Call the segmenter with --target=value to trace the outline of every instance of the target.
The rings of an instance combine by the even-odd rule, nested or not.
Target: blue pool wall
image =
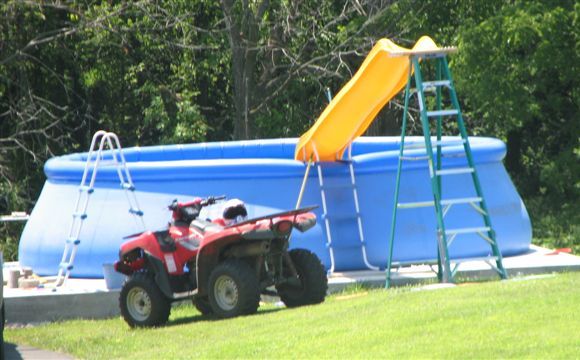
[[[165,228],[171,215],[165,208],[175,198],[184,201],[196,196],[224,195],[242,199],[248,204],[250,217],[295,207],[306,165],[292,159],[297,139],[262,140],[127,148],[124,152],[148,230]],[[57,271],[69,229],[87,154],[81,153],[52,158],[45,165],[46,182],[20,240],[19,260],[22,265],[31,267],[38,275],[54,275]],[[399,137],[363,137],[354,142],[352,152],[363,227],[369,263],[382,268],[386,267],[388,240],[390,231],[399,143]],[[98,173],[94,192],[91,197],[80,237],[81,241],[72,276],[102,278],[102,265],[116,260],[123,236],[143,230],[140,225],[128,212],[128,203],[121,189],[115,168],[110,161],[104,161]],[[472,137],[470,141],[479,175],[501,251],[504,257],[528,252],[531,239],[531,225],[526,209],[502,163],[506,150],[504,142],[494,138]],[[355,213],[352,191],[343,186],[351,181],[347,163],[323,163],[322,170],[328,188],[327,195],[329,214],[343,220],[331,222],[331,233],[335,250],[335,271],[361,270],[366,268],[362,256],[356,219],[340,216]],[[398,211],[393,261],[416,261],[436,259],[436,220],[433,207]],[[302,205],[321,205],[316,211],[318,224],[307,233],[294,232],[291,242],[291,248],[305,248],[315,251],[328,269],[330,265],[317,172],[314,167],[309,175]],[[400,202],[429,201],[432,197],[426,160],[404,163],[401,186]],[[460,235],[450,247],[450,257],[457,258],[489,255],[490,247],[478,235]],[[445,176],[442,188],[443,198],[475,197],[470,174]],[[446,218],[447,229],[483,226],[481,217],[467,205],[458,205],[450,210]],[[464,167],[463,149],[449,138],[443,138],[449,144],[443,147],[443,168]],[[408,137],[406,143],[422,143],[422,137]],[[407,154],[421,155],[425,150],[416,149]]]

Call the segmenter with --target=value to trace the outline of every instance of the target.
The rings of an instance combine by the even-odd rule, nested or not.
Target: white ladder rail
[[[55,286],[63,286],[69,276],[72,269],[72,265],[76,256],[77,248],[80,243],[80,235],[88,206],[90,195],[94,190],[93,186],[96,178],[96,174],[100,160],[100,154],[104,146],[104,140],[107,132],[103,130],[99,130],[93,136],[84,169],[74,210],[73,217],[69,230],[68,236],[65,242],[65,246],[61,260],[59,264],[59,271],[57,276]],[[101,139],[94,164],[92,159],[95,152],[95,146],[99,136]],[[90,181],[88,187],[86,184],[88,173],[91,163],[93,167]]]
[[[370,263],[367,256],[366,245],[363,229],[359,203],[358,193],[355,180],[354,169],[352,158],[352,140],[348,147],[348,156],[350,176],[353,193],[354,200],[355,204],[355,209],[357,216],[357,221],[360,241],[361,243],[361,249],[365,266],[371,270],[379,270],[380,268],[371,264]]]
[[[316,159],[317,171],[322,200],[323,214],[328,214],[325,190],[324,189],[324,182],[322,174],[321,162],[316,148],[316,143],[312,142],[313,151]],[[327,239],[326,246],[328,248],[330,260],[330,267],[327,273],[331,274],[334,272],[335,266],[334,252],[332,246],[332,236],[330,230],[330,222],[328,216],[324,216],[325,226]]]
[[[141,224],[144,229],[146,228],[140,207],[134,191],[135,187],[132,179],[117,135],[113,133],[109,133],[107,137],[107,141],[112,151],[112,157],[115,164],[117,173],[121,182],[121,187],[123,188],[126,199],[130,206],[129,212],[134,215],[138,215],[138,217],[141,221]],[[114,143],[110,140],[113,139]],[[128,195],[132,193],[132,196]]]
[[[73,217],[59,267],[59,271],[55,283],[56,287],[63,286],[70,276],[77,253],[83,223],[87,216],[87,212],[90,196],[94,190],[94,185],[103,154],[105,144],[108,145],[121,185],[130,207],[129,211],[132,215],[136,215],[140,218],[143,229],[146,229],[143,217],[143,213],[140,209],[136,196],[134,192],[135,188],[117,135],[111,132],[107,132],[103,130],[99,130],[93,136],[85,165],[73,214]],[[86,184],[88,173],[92,163],[92,172],[88,187]],[[99,146],[95,153],[96,142],[100,138]],[[133,197],[129,196],[128,192],[133,193]]]

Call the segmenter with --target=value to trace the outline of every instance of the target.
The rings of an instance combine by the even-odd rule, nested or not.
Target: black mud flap
[[[169,276],[161,260],[147,254],[147,260],[155,274],[155,281],[162,292],[168,299],[173,299],[173,292],[170,285]]]

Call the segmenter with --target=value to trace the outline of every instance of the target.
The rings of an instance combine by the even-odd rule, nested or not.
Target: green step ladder
[[[404,108],[392,220],[388,252],[388,260],[386,270],[386,288],[391,286],[391,270],[412,263],[392,262],[397,215],[398,210],[426,207],[434,207],[437,220],[437,244],[438,256],[436,261],[426,261],[421,263],[437,263],[437,273],[439,281],[445,283],[453,282],[460,263],[468,261],[484,261],[497,272],[502,279],[506,279],[507,275],[491,221],[473,159],[468,137],[447,60],[447,54],[455,52],[457,48],[447,47],[432,51],[408,51],[390,56],[408,56],[410,62],[408,79],[405,90]],[[402,165],[404,161],[417,161],[428,161],[428,165],[433,199],[419,202],[399,203],[399,195]],[[492,256],[451,260],[449,256],[449,247],[456,237],[465,234],[477,234],[490,245]],[[409,99],[416,94],[425,143],[420,146],[426,150],[426,156],[405,156],[405,150],[418,148],[417,146],[405,147],[405,137],[407,122],[409,115]],[[468,204],[483,218],[483,226],[457,229],[445,229],[445,216],[453,205]],[[469,173],[477,196],[453,199],[442,199],[442,177],[450,176]],[[452,141],[454,145],[463,145],[468,167],[442,169],[442,144],[450,145]],[[455,119],[460,135],[456,140],[442,142],[443,119]],[[423,81],[420,63],[434,62],[436,81]],[[427,109],[426,94],[434,92],[436,109],[432,110]],[[430,121],[436,120],[436,141],[432,140]],[[447,90],[447,98],[451,104],[443,110],[443,89]],[[415,88],[410,87],[414,80]],[[452,270],[450,262],[455,263]]]

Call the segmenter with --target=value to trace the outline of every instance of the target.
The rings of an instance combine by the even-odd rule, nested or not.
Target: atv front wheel
[[[125,283],[121,291],[119,300],[120,304],[121,313],[126,322],[132,327],[152,327],[162,325],[167,322],[171,308],[171,302],[163,294],[152,277],[145,273],[138,272],[132,275],[130,279]]]
[[[327,279],[324,267],[318,257],[313,253],[304,249],[294,249],[288,252],[298,275],[300,285],[293,285],[286,283],[276,286],[279,295],[282,301],[288,307],[296,307],[300,306],[320,303],[324,301],[327,289]],[[288,276],[289,268],[285,272]]]
[[[205,298],[196,298],[195,301],[195,306],[197,310],[202,314],[200,315],[208,315],[213,313],[213,310],[208,299],[209,298],[203,297]]]
[[[254,270],[244,262],[236,259],[229,259],[217,266],[212,272],[209,279],[209,301],[212,309],[218,317],[227,318],[255,313],[259,305],[260,295],[259,282]]]

